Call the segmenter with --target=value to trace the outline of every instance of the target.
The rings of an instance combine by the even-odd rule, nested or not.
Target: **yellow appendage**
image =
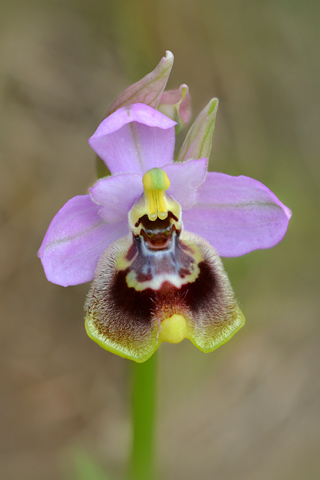
[[[168,215],[168,205],[166,197],[165,192],[170,186],[170,181],[166,173],[162,169],[158,168],[154,168],[147,171],[143,177],[144,196],[146,204],[147,212],[148,217],[150,221],[154,221],[158,218],[164,220]]]
[[[185,318],[181,315],[175,314],[161,322],[161,330],[159,334],[159,340],[162,342],[167,342],[176,344],[181,342],[184,338],[189,338],[187,326]]]

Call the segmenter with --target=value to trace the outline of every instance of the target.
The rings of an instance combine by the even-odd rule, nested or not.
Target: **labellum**
[[[212,351],[229,340],[244,323],[244,317],[235,300],[233,291],[220,259],[213,247],[199,236],[183,230],[180,204],[164,192],[170,187],[170,182],[165,172],[159,168],[152,168],[143,177],[144,193],[129,212],[130,235],[115,242],[104,252],[99,261],[92,286],[86,302],[86,327],[88,335],[102,347],[114,353],[137,362],[144,362],[151,356],[162,342],[180,343],[185,337],[204,352]]]

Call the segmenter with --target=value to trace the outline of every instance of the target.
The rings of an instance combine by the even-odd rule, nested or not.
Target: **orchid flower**
[[[163,92],[172,66],[173,58],[169,51],[155,70],[121,94],[88,143],[105,163],[112,175],[97,180],[88,194],[76,196],[67,202],[52,220],[39,252],[48,281],[64,286],[93,281],[86,303],[86,329],[89,336],[105,349],[136,362],[145,362],[164,341],[177,343],[187,338],[202,351],[209,352],[228,341],[244,324],[244,317],[238,305],[220,258],[243,255],[253,250],[272,247],[282,239],[286,232],[291,213],[266,186],[255,180],[244,176],[234,177],[222,173],[206,172],[218,104],[217,99],[212,99],[197,118],[187,135],[175,163],[174,156],[176,125],[184,125],[190,119],[190,104],[188,88],[185,84],[175,91]]]

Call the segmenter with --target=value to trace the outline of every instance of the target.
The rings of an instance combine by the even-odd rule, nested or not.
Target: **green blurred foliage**
[[[97,463],[84,452],[79,452],[75,457],[75,469],[76,471],[75,480],[109,480],[106,474],[97,464]]]

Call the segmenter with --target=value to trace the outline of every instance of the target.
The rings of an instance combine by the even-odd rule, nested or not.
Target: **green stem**
[[[157,359],[155,353],[149,360],[141,364],[133,363],[132,410],[133,434],[133,438],[129,476],[129,480],[152,480],[154,477],[154,436],[155,414],[155,408],[157,372]]]

